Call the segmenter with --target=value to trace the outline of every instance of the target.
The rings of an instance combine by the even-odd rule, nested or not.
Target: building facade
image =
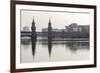
[[[52,27],[52,37],[57,37],[70,38],[89,38],[89,25],[79,25],[75,23],[70,24],[69,26],[65,26],[65,29],[56,29]],[[44,28],[43,27],[42,32],[47,33],[48,32],[48,28]]]

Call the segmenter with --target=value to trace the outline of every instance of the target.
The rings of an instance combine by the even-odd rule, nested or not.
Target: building
[[[85,32],[89,33],[89,25],[79,25],[75,23],[73,23],[68,26],[66,26],[67,33],[68,32]]]
[[[70,38],[89,38],[89,25],[78,25],[77,23],[73,23],[68,26],[65,26],[65,29],[60,29],[52,28],[52,37],[57,37]],[[48,33],[48,28],[45,28],[41,30],[43,31],[41,32]]]
[[[62,29],[52,28],[52,32],[71,32],[69,33],[74,32],[85,32],[89,33],[89,25],[79,25],[75,23],[74,23],[70,24],[70,25],[65,27],[65,29]],[[42,32],[48,32],[48,28],[44,28],[43,27]]]
[[[26,31],[30,31],[28,26],[24,26],[23,29],[23,31],[28,32]]]
[[[34,19],[33,20],[31,29],[34,36],[34,34],[35,34],[39,36],[47,37],[51,37],[49,38],[53,37],[57,38],[55,37],[68,38],[89,38],[89,35],[90,29],[89,25],[78,25],[77,23],[73,23],[68,26],[65,26],[65,29],[53,28],[51,22],[51,21],[49,18],[48,27],[47,28],[43,28],[42,31],[43,32],[36,32],[36,29]],[[22,30],[23,36],[25,32],[25,35],[29,35],[27,34],[32,32],[27,32],[29,31],[29,27],[25,26],[24,28],[23,26],[23,32]]]
[[[56,29],[52,29],[52,32],[62,32],[62,29],[60,29],[54,28]],[[48,32],[48,29],[47,28],[43,28],[42,31],[43,32]]]

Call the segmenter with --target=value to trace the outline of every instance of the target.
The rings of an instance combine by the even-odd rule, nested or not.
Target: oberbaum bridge
[[[52,31],[53,29],[51,25],[51,21],[49,17],[49,19],[47,31],[42,32],[44,31],[40,32],[36,32],[36,28],[35,23],[33,18],[31,29],[33,31],[21,31],[21,37],[32,37],[33,42],[37,37],[38,36],[44,37],[48,37],[49,40],[52,40],[50,39],[58,37],[63,38],[69,38],[65,40],[79,40],[80,42],[80,40],[84,41],[85,39],[85,41],[89,40],[89,30],[87,33],[86,31],[80,32],[79,31],[75,32],[73,32],[70,28],[68,32],[63,32],[65,31],[59,32],[54,32]],[[85,26],[88,27],[89,29],[89,26]],[[72,25],[69,26],[72,27]],[[82,29],[84,27],[83,25]],[[75,28],[75,23],[74,26]],[[70,30],[71,30],[71,31],[70,32]],[[80,38],[82,39],[79,39]]]
[[[33,18],[31,29],[33,31],[21,31],[21,37],[28,37],[26,36],[31,37],[37,38],[35,37],[40,36],[47,34],[45,35],[48,35],[48,39],[50,37],[52,37],[52,32],[51,21],[49,19],[48,28],[48,32],[36,32],[36,28],[35,23]]]

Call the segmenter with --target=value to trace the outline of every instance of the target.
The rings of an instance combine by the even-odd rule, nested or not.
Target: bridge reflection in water
[[[73,40],[69,41],[64,40],[62,41],[53,41],[53,39],[51,38],[46,38],[48,39],[43,41],[42,38],[40,38],[36,37],[38,38],[34,40],[34,38],[30,37],[32,38],[22,38],[21,41],[21,61],[22,63],[33,62],[42,62],[61,61],[77,60],[88,60],[89,58],[89,53],[90,55],[89,48],[89,41],[71,41]],[[58,38],[61,39],[63,38]]]

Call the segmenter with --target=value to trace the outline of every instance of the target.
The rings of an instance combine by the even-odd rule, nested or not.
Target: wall
[[[10,69],[9,71],[10,67],[10,0],[0,0],[0,73],[10,73]],[[33,0],[36,1],[42,1],[49,2],[68,3],[84,4],[97,5],[97,35],[98,33],[97,38],[98,36],[97,45],[97,56],[98,54],[97,61],[98,61],[97,64],[97,68],[88,68],[76,69],[62,70],[58,70],[48,71],[34,72],[37,73],[52,73],[50,72],[54,73],[56,72],[58,73],[62,73],[60,72],[65,73],[76,73],[74,72],[79,73],[96,73],[100,72],[100,56],[99,58],[100,52],[99,54],[100,50],[100,46],[99,45],[100,41],[98,40],[100,40],[99,36],[100,38],[99,30],[100,32],[100,27],[99,23],[100,25],[100,19],[99,21],[100,17],[100,0]]]

